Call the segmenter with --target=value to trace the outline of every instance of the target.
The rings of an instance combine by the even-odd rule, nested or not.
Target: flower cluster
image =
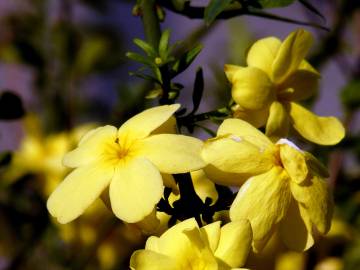
[[[311,247],[319,234],[326,234],[329,230],[333,209],[332,195],[326,182],[328,175],[327,169],[311,154],[301,150],[288,139],[290,126],[304,138],[317,144],[330,145],[338,143],[344,136],[344,127],[335,117],[318,117],[296,103],[313,95],[320,77],[319,73],[304,59],[311,45],[311,35],[303,30],[297,30],[289,35],[283,42],[272,37],[259,40],[249,49],[247,57],[248,67],[225,65],[225,72],[232,86],[232,96],[235,103],[233,117],[224,120],[218,129],[217,136],[204,142],[196,138],[177,134],[174,113],[180,108],[179,104],[165,105],[148,109],[126,121],[119,129],[113,126],[105,126],[92,130],[83,136],[76,148],[65,155],[63,165],[74,169],[49,197],[47,206],[51,214],[61,223],[67,223],[77,218],[100,196],[104,199],[117,217],[127,223],[143,224],[157,217],[163,223],[162,217],[168,222],[169,228],[160,237],[152,236],[148,238],[145,249],[134,252],[130,262],[131,269],[232,269],[244,266],[250,249],[258,253],[264,248],[273,234],[277,233],[288,248],[297,251],[303,251]],[[226,193],[224,187],[240,187],[238,194]],[[186,177],[193,180],[185,188]],[[265,126],[265,134],[256,128]],[[186,209],[191,213],[175,213]]]

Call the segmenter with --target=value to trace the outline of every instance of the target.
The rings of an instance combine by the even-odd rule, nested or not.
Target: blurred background
[[[135,38],[144,39],[141,17],[131,15],[136,1],[114,0],[0,0],[0,265],[1,269],[127,269],[129,255],[136,248],[141,248],[145,239],[137,228],[119,223],[99,201],[80,218],[68,225],[59,225],[49,217],[46,208],[46,198],[68,172],[61,164],[62,155],[74,147],[82,134],[96,125],[111,124],[118,126],[129,117],[156,102],[152,99],[145,98],[154,87],[150,83],[128,74],[140,66],[125,57],[127,51],[139,51],[131,41]],[[199,111],[206,111],[226,105],[230,97],[229,86],[223,72],[223,64],[244,64],[246,49],[257,39],[267,36],[285,37],[296,28],[303,27],[315,34],[315,43],[307,60],[321,72],[322,78],[317,97],[306,104],[320,115],[332,115],[340,118],[348,130],[347,138],[337,146],[328,147],[306,146],[328,166],[331,174],[329,182],[334,191],[337,206],[331,232],[305,254],[288,252],[274,239],[264,254],[250,256],[249,265],[256,269],[298,270],[305,269],[360,269],[360,122],[358,109],[360,102],[360,10],[353,5],[356,1],[336,0],[311,1],[324,18],[313,13],[297,2],[285,8],[271,9],[271,13],[305,22],[313,22],[328,27],[330,31],[251,16],[245,16],[217,21],[208,28],[201,19],[190,19],[165,9],[165,18],[161,29],[171,29],[171,43],[181,40],[203,44],[204,48],[190,67],[175,79],[184,86],[179,99],[182,104],[191,104],[191,91],[196,71],[199,66],[203,67],[205,82],[204,99]],[[4,107],[17,108],[15,115],[3,113]],[[207,1],[191,1],[192,5],[204,5]],[[205,138],[206,134],[199,132],[198,136]]]

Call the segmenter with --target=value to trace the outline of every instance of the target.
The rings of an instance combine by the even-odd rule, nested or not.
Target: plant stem
[[[155,0],[142,0],[140,4],[142,12],[142,18],[145,35],[146,36],[146,40],[156,49],[158,46],[161,34],[161,32],[159,20],[157,16],[156,9],[156,5]]]

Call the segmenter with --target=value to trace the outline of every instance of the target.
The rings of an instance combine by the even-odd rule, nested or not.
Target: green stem
[[[156,1],[154,0],[142,0],[140,4],[142,12],[142,18],[144,30],[146,38],[147,41],[155,48],[159,47],[158,46],[161,34],[160,24],[156,11]]]

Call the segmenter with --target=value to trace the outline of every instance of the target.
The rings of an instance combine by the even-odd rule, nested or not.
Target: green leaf
[[[126,55],[129,58],[134,61],[139,62],[148,66],[153,67],[155,64],[152,60],[144,56],[137,53],[131,52],[127,52]]]
[[[231,4],[232,0],[211,0],[209,4],[205,9],[204,16],[205,21],[208,25],[212,23],[221,12],[223,11]]]
[[[204,81],[202,68],[199,68],[196,73],[192,97],[193,105],[193,109],[191,113],[195,113],[198,109],[201,101],[204,89]]]
[[[308,1],[306,0],[297,0],[309,10],[323,19],[323,21],[326,21],[326,19],[322,13],[321,15],[321,12],[313,5]]]
[[[160,57],[164,60],[166,60],[168,52],[168,47],[170,35],[170,31],[171,30],[167,29],[162,33],[159,43],[159,53]]]
[[[157,56],[156,50],[148,43],[140,39],[135,38],[133,41],[136,45],[144,51],[145,51],[148,56],[155,57]]]
[[[349,84],[344,87],[341,93],[341,99],[346,108],[350,110],[355,110],[360,108],[360,80],[353,80],[349,82]]]
[[[130,77],[131,76],[135,76],[143,79],[146,80],[158,83],[160,83],[160,81],[156,78],[150,75],[139,72],[129,72]]]
[[[263,7],[261,8],[269,8],[284,7],[289,5],[293,3],[296,0],[258,0],[259,4]]]
[[[203,47],[203,46],[199,44],[189,51],[183,54],[178,61],[176,61],[172,68],[173,73],[172,76],[173,77],[174,77],[182,72],[193,62],[196,57],[201,51]]]
[[[3,120],[12,120],[20,118],[25,114],[21,99],[15,94],[9,91],[5,91],[1,93],[0,98],[0,119]]]

